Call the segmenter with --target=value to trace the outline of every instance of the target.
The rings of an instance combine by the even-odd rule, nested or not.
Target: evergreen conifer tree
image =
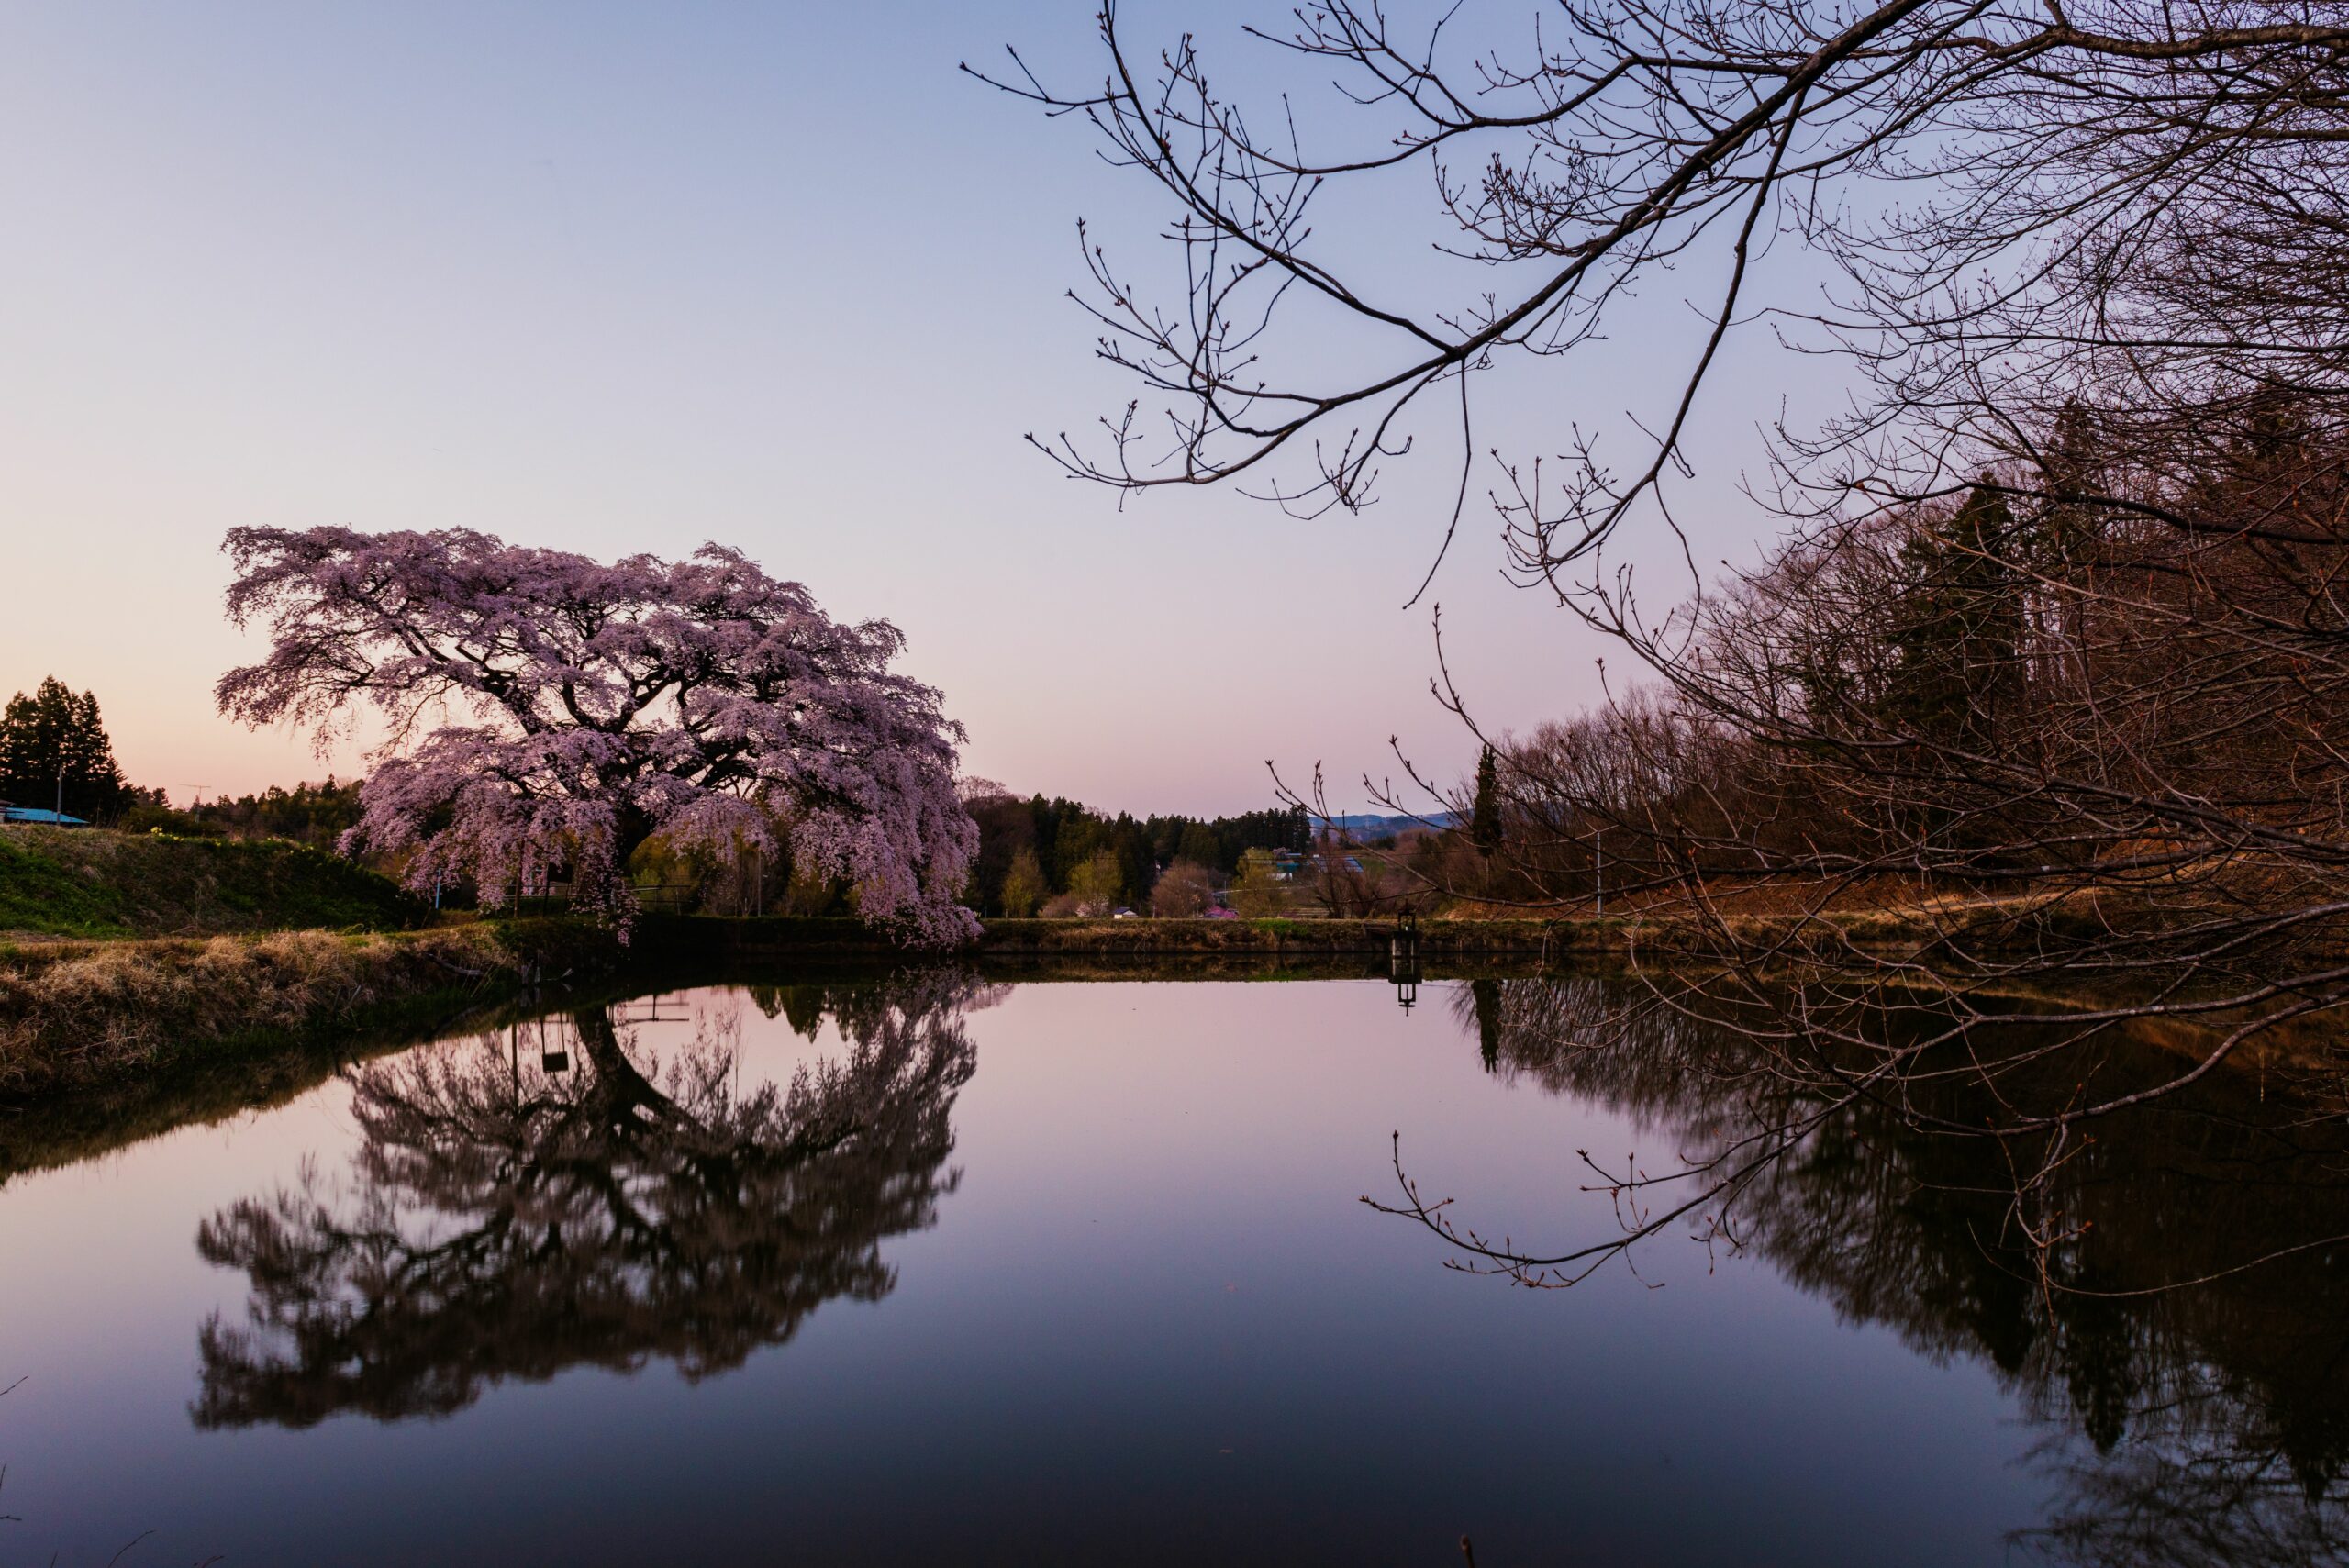
[[[1471,825],[1471,840],[1480,851],[1488,855],[1499,847],[1503,836],[1497,784],[1497,760],[1492,747],[1487,746],[1483,749],[1478,764]]]
[[[33,694],[17,693],[0,712],[0,797],[14,805],[41,808],[61,808],[69,814],[87,817],[111,817],[128,803],[130,793],[116,762],[94,693],[75,694],[52,676],[44,679]]]
[[[1922,528],[1901,548],[1906,581],[1898,625],[1892,639],[1896,658],[1886,686],[1885,717],[1922,738],[1984,747],[1994,745],[1997,715],[2019,680],[2018,662],[2023,639],[2021,584],[2011,559],[2017,546],[2015,520],[2003,495],[1986,480],[1972,488],[1954,516]]]

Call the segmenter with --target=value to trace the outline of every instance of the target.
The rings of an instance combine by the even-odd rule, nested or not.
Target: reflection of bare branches
[[[1569,1283],[1693,1216],[1702,1240],[1731,1238],[1854,1320],[1887,1325],[1922,1356],[1986,1361],[2046,1432],[2034,1460],[2059,1488],[2053,1519],[2017,1542],[2058,1562],[2100,1564],[2349,1562],[2349,1131],[2242,1077],[2213,1081],[2189,1101],[2152,1102],[2058,1155],[2032,1149],[2009,1161],[1998,1140],[1943,1136],[1915,1123],[1904,1105],[1828,1094],[1774,1069],[1775,1053],[1646,1000],[1644,988],[1583,979],[1484,982],[1460,988],[1454,1015],[1497,1072],[1520,1084],[1594,1100],[1673,1149],[1673,1163],[1631,1169],[1592,1158],[1598,1238],[1541,1257],[1505,1243],[1468,1249],[1461,1266],[1543,1284]],[[1408,1202],[1390,1207],[1454,1240],[1474,1236],[1447,1202],[1424,1202],[1397,1163]],[[1978,1079],[1950,1077],[1928,1103],[1938,1119],[1961,1119]]]
[[[919,975],[862,990],[838,1009],[848,1054],[801,1067],[787,1084],[737,1088],[739,1013],[703,1013],[694,1042],[662,1062],[595,1009],[572,1015],[583,1059],[575,1073],[544,1073],[494,1037],[430,1046],[353,1074],[362,1146],[341,1181],[306,1167],[295,1186],[231,1206],[200,1227],[197,1246],[207,1261],[245,1270],[252,1284],[246,1327],[208,1320],[200,1336],[204,1381],[193,1411],[199,1426],[306,1425],[347,1408],[385,1419],[456,1411],[502,1377],[543,1378],[581,1362],[627,1370],[662,1357],[696,1379],[739,1365],[760,1346],[782,1343],[827,1299],[879,1299],[895,1285],[880,1240],[934,1222],[938,1197],[952,1190],[951,1107],[974,1061],[960,1016],[984,995],[958,976]]]
[[[2349,1507],[2339,1496],[2309,1489],[2283,1453],[2245,1446],[2229,1433],[2191,1431],[2139,1441],[2117,1455],[2078,1455],[2076,1441],[2054,1437],[2040,1451],[2041,1464],[2063,1481],[2064,1500],[2052,1524],[2017,1535],[2017,1543],[2052,1562],[2137,1568],[2192,1568],[2217,1562],[2234,1568],[2301,1568],[2349,1562]]]
[[[1548,1093],[1596,1096],[1602,1084],[1609,1099],[1642,1127],[1687,1124],[1691,1096],[1718,1096],[1742,1077],[1712,1030],[1639,993],[1590,973],[1535,982],[1481,979],[1455,986],[1452,1005],[1455,1020],[1475,1030],[1488,1068],[1508,1083],[1531,1082]]]
[[[1654,989],[1633,997],[1586,975],[1554,982],[1472,981],[1454,993],[1453,1016],[1476,1032],[1487,1068],[1511,1080],[1526,1076],[1547,1090],[1619,1101],[1642,1129],[1669,1129],[1682,1143],[1673,1165],[1649,1168],[1628,1155],[1620,1172],[1602,1165],[1585,1149],[1575,1152],[1592,1179],[1582,1190],[1608,1197],[1614,1229],[1599,1240],[1551,1251],[1530,1251],[1508,1237],[1491,1238],[1457,1219],[1450,1198],[1430,1201],[1403,1164],[1399,1132],[1393,1155],[1400,1203],[1361,1200],[1378,1212],[1411,1218],[1455,1250],[1446,1265],[1462,1273],[1501,1274],[1527,1287],[1552,1289],[1575,1285],[1615,1260],[1629,1262],[1638,1244],[1683,1225],[1709,1247],[1739,1247],[1736,1215],[1742,1198],[1829,1115],[1830,1107],[1737,1095],[1733,1085],[1752,1071],[1751,1062],[1720,1051],[1716,1040]]]

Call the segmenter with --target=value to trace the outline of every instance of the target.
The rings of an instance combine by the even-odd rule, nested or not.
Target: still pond
[[[1667,1234],[1563,1292],[1454,1272],[1441,1239],[1358,1201],[1397,1195],[1395,1159],[1482,1231],[1544,1244],[1604,1237],[1616,1220],[1589,1168],[1700,1154],[1728,1112],[1685,1037],[1577,1047],[1552,1020],[1605,989],[1593,980],[1428,982],[1408,1011],[1381,981],[994,984],[944,972],[852,983],[705,987],[568,1010],[370,1058],[276,1103],[113,1148],[28,1161],[38,1129],[17,1126],[0,1211],[1,1563],[145,1564],[1146,1563],[1457,1564],[1464,1533],[1482,1568],[1542,1563],[1652,1565],[2298,1562],[2342,1560],[2349,1390],[2349,1176],[2323,1129],[2261,1124],[2249,1089],[2140,1133],[2135,1153],[2081,1178],[2112,1294],[2047,1296],[1996,1242],[1998,1203],[1881,1129],[1829,1127],[1754,1195],[1735,1248]],[[2140,1280],[2285,1246],[2285,1260],[2187,1292],[2132,1296]]]

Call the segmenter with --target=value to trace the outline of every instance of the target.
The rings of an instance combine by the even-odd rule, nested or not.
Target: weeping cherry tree
[[[323,528],[231,529],[223,546],[237,568],[227,607],[238,626],[266,622],[272,647],[262,662],[228,671],[215,687],[220,710],[252,726],[283,721],[311,728],[322,748],[368,717],[384,728],[362,796],[362,817],[342,846],[405,856],[406,881],[421,889],[448,875],[469,876],[491,904],[518,884],[518,866],[567,863],[578,899],[624,921],[633,907],[625,873],[631,853],[652,836],[725,859],[786,847],[797,871],[851,882],[862,917],[918,941],[944,944],[969,933],[973,917],[954,902],[975,849],[975,830],[953,787],[962,728],[942,715],[939,692],[890,670],[904,638],[885,620],[846,625],[829,617],[799,584],[774,580],[740,552],[710,543],[682,562],[636,554],[608,565],[573,552],[516,546],[472,530],[371,532]]]

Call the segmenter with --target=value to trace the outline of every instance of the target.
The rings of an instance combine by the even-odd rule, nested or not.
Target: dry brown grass
[[[367,1015],[426,997],[518,986],[563,944],[608,945],[600,934],[561,929],[551,923],[520,930],[481,924],[406,933],[346,934],[312,930],[213,938],[46,944],[0,951],[0,1096],[19,1098],[134,1073],[195,1051],[310,1037]]]

